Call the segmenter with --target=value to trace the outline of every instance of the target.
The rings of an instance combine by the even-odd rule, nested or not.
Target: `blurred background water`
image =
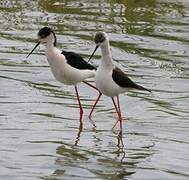
[[[100,0],[96,1],[88,0],[77,1],[71,0],[2,0],[0,4],[0,144],[0,179],[6,180],[17,179],[130,179],[169,179],[182,180],[189,179],[189,59],[189,1],[185,0]],[[26,56],[35,44],[38,30],[44,26],[49,26],[55,30],[58,40],[58,48],[77,52],[87,60],[95,47],[93,40],[94,34],[98,31],[106,31],[110,37],[112,54],[114,59],[131,78],[138,83],[153,90],[153,94],[131,91],[120,96],[124,119],[124,124],[122,134],[118,132],[112,132],[111,129],[116,120],[116,115],[110,98],[104,96],[97,107],[93,118],[96,128],[92,126],[87,116],[97,94],[96,92],[81,83],[79,87],[84,108],[84,125],[82,129],[79,124],[79,111],[73,87],[61,84],[55,80],[50,71],[44,52],[44,46],[40,46],[28,60]],[[93,59],[93,64],[100,65],[100,50]],[[120,140],[123,140],[124,148],[120,144]]]

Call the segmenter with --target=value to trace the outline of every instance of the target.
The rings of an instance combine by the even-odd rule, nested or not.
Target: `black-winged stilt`
[[[51,28],[47,27],[43,27],[45,28],[40,29],[38,33],[38,42],[36,45],[28,55],[28,58],[41,42],[46,44],[46,56],[52,72],[55,78],[62,83],[66,84],[67,85],[74,85],[80,110],[80,121],[82,124],[83,109],[81,104],[79,95],[77,87],[77,83],[82,82],[97,90],[97,88],[85,80],[88,78],[94,77],[95,75],[96,68],[88,63],[79,55],[73,52],[60,51],[60,50],[56,48],[56,36],[54,32]]]
[[[128,89],[132,89],[143,90],[151,92],[151,91],[135,83],[120,69],[116,66],[114,64],[111,54],[108,35],[104,32],[97,32],[95,36],[94,40],[96,44],[96,47],[89,59],[89,62],[98,48],[99,47],[101,47],[102,58],[101,63],[95,74],[95,83],[100,92],[90,112],[89,117],[90,119],[91,117],[95,107],[99,100],[102,94],[111,97],[116,111],[118,115],[118,120],[114,126],[113,129],[119,120],[120,122],[120,126],[122,129],[122,119],[120,106],[119,99],[119,94],[122,93],[126,92]],[[114,98],[115,96],[117,99],[117,106]]]

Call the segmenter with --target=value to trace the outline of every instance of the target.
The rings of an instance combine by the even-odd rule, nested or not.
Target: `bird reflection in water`
[[[76,137],[75,144],[73,145],[77,146],[80,140],[80,137],[83,130],[83,124],[81,121],[78,129],[78,132]],[[94,131],[92,132],[96,132],[96,127],[95,123],[91,120],[92,121],[88,121],[91,122],[93,126],[92,130]]]
[[[78,131],[75,142],[75,146],[77,146],[80,140],[81,133],[83,130],[83,123],[80,122],[80,124],[78,130]]]
[[[117,136],[117,141],[118,141],[117,145],[118,149],[116,153],[117,153],[117,158],[121,158],[121,162],[123,162],[124,158],[126,157],[126,153],[124,149],[124,145],[123,141],[122,130],[120,130]]]

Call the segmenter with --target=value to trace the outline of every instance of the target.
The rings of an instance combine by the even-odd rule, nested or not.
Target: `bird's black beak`
[[[27,56],[26,58],[28,58],[37,47],[39,46],[40,42],[38,42],[32,50]]]
[[[89,62],[98,48],[99,46],[100,45],[96,45],[96,46],[88,61]]]

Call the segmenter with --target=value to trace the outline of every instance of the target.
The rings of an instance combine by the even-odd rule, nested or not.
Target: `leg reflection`
[[[122,130],[120,130],[117,137],[118,141],[117,147],[118,146],[119,147],[124,147],[123,139],[122,134]]]
[[[83,124],[84,123],[80,122],[80,127],[79,125],[78,131],[75,142],[75,146],[77,146],[80,140],[81,133],[83,130]]]
[[[96,132],[96,127],[95,123],[92,119],[88,119],[91,121],[88,121],[92,124],[92,128],[93,132]]]
[[[117,146],[118,147],[117,156],[119,158],[121,158],[121,163],[123,161],[126,156],[126,153],[124,149],[124,146],[122,134],[122,130],[120,131],[119,132],[117,136],[118,143]]]

